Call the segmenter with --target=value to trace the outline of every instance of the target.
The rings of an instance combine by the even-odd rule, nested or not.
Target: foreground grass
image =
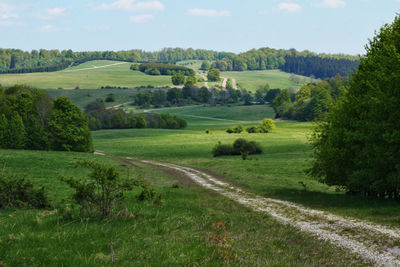
[[[4,86],[10,86],[16,84],[25,84],[42,89],[56,89],[60,88],[67,89],[73,89],[78,86],[82,89],[97,89],[103,86],[127,87],[130,88],[149,85],[158,86],[172,85],[170,76],[153,76],[144,74],[138,71],[133,71],[129,69],[131,63],[103,60],[98,61],[90,61],[77,66],[60,71],[55,72],[41,73],[13,74],[0,74],[0,83]],[[119,64],[117,65],[110,65],[112,64]]]
[[[111,220],[97,220],[75,217],[71,219],[64,218],[52,211],[46,212],[35,210],[0,210],[0,263],[5,266],[105,266],[113,264],[121,266],[131,265],[150,266],[181,265],[197,266],[246,265],[304,266],[317,265],[338,265],[342,266],[363,265],[364,263],[355,257],[322,241],[315,240],[293,228],[278,224],[268,216],[254,212],[220,196],[194,185],[176,186],[179,182],[176,176],[138,163],[134,167],[117,161],[112,158],[96,156],[82,153],[0,150],[1,158],[8,157],[8,170],[23,172],[37,184],[44,184],[55,202],[59,201],[72,193],[57,179],[58,173],[83,177],[84,171],[73,166],[75,161],[86,158],[116,164],[127,173],[144,178],[162,195],[164,205],[154,205],[150,202],[139,202],[134,198],[138,191],[128,195],[127,207],[132,216]]]

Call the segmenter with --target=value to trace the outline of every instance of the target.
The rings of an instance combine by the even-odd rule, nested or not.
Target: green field
[[[25,84],[42,89],[56,89],[60,88],[67,89],[75,89],[78,85],[80,89],[97,89],[103,86],[126,87],[131,88],[150,85],[158,87],[161,86],[172,85],[170,76],[152,76],[144,74],[138,71],[133,71],[129,69],[131,63],[103,60],[98,61],[90,61],[77,66],[66,69],[61,71],[44,73],[10,74],[0,74],[0,83],[4,86],[10,86],[16,84]]]
[[[75,166],[75,162],[84,158],[118,166],[123,175],[143,179],[152,186],[162,195],[163,205],[154,205],[150,202],[140,202],[135,199],[138,189],[128,195],[127,207],[132,215],[128,218],[102,220],[79,218],[64,218],[56,213],[47,213],[37,210],[0,210],[0,261],[5,266],[40,266],[44,265],[61,266],[111,266],[111,243],[115,256],[115,265],[122,266],[130,265],[145,266],[177,265],[192,266],[196,265],[215,266],[227,265],[244,266],[357,266],[369,265],[355,256],[326,242],[314,238],[292,227],[280,224],[266,214],[255,212],[189,181],[181,179],[176,173],[166,172],[137,162],[132,164],[122,159],[126,157],[164,161],[204,169],[246,190],[262,195],[291,201],[336,214],[370,220],[380,223],[399,226],[398,202],[373,200],[347,195],[333,187],[323,185],[304,174],[304,170],[310,166],[311,149],[306,138],[312,131],[314,124],[285,121],[276,121],[277,129],[267,134],[227,134],[224,128],[234,125],[258,124],[262,118],[275,116],[269,106],[255,106],[222,106],[208,107],[196,106],[167,109],[169,113],[178,114],[188,119],[189,127],[184,130],[143,129],[109,130],[93,132],[95,148],[111,156],[102,156],[84,153],[5,150],[0,150],[0,158],[7,160],[6,170],[25,175],[35,183],[46,187],[53,202],[58,203],[70,196],[72,191],[58,179],[60,173],[67,176],[84,177],[88,172],[85,168]],[[245,161],[239,156],[213,158],[210,151],[217,142],[230,143],[239,137],[260,142],[265,152]],[[223,223],[223,228],[215,227],[216,223]],[[306,184],[306,190],[300,185],[300,181]],[[210,133],[206,134],[204,129],[209,129]]]
[[[297,84],[289,80],[291,74],[283,72],[279,70],[264,70],[260,71],[226,72],[222,72],[220,76],[230,78],[236,80],[237,84],[246,89],[254,92],[258,87],[266,84],[267,82],[270,86],[270,88],[279,88],[283,89],[291,87],[298,89],[303,85],[303,83]],[[309,82],[312,81],[310,78],[303,76],[295,75],[300,78],[301,81]]]

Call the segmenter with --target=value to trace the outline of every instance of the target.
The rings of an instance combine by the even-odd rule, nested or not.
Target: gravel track
[[[251,193],[242,190],[228,183],[221,181],[217,178],[201,171],[191,168],[168,163],[162,163],[153,161],[141,160],[142,163],[162,168],[171,169],[180,172],[195,182],[204,187],[217,192],[222,195],[258,212],[265,212],[280,222],[294,227],[310,234],[321,240],[329,242],[339,247],[345,248],[363,258],[375,266],[400,266],[400,248],[398,245],[400,238],[400,229],[391,228],[373,223],[355,219],[351,219],[342,217],[318,210],[307,208],[301,205],[286,201],[275,199],[261,197]]]

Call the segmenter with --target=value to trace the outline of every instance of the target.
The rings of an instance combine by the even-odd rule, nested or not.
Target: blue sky
[[[376,30],[386,23],[391,23],[400,9],[400,0],[239,0],[91,0],[30,0],[0,0],[0,32],[2,48],[17,48],[29,51],[33,49],[72,49],[76,51],[143,49],[149,51],[159,50],[165,47],[201,48],[221,51],[242,52],[253,48],[268,47],[282,49],[295,48],[299,50],[308,50],[321,53],[363,54],[368,38],[372,38]]]

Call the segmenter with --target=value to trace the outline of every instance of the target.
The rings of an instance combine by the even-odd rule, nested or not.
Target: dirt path
[[[74,72],[86,70],[98,69],[105,68],[112,66],[124,64],[128,64],[128,62],[120,62],[111,64],[107,65],[99,66],[94,66],[89,68],[85,68],[72,70],[66,70],[63,72]]]
[[[398,245],[400,238],[400,229],[390,228],[380,225],[360,220],[345,218],[325,212],[308,208],[291,202],[268,198],[261,197],[251,193],[242,190],[201,171],[192,168],[175,165],[176,164],[162,163],[153,161],[141,160],[142,163],[148,164],[157,167],[169,169],[176,171],[204,187],[217,192],[222,195],[256,211],[261,212],[265,212],[283,224],[290,225],[302,231],[309,233],[317,238],[331,243],[339,247],[345,248],[358,255],[374,265],[379,266],[400,266],[400,248]]]
[[[226,90],[226,86],[228,78],[222,77],[223,78],[222,87],[223,90]]]

